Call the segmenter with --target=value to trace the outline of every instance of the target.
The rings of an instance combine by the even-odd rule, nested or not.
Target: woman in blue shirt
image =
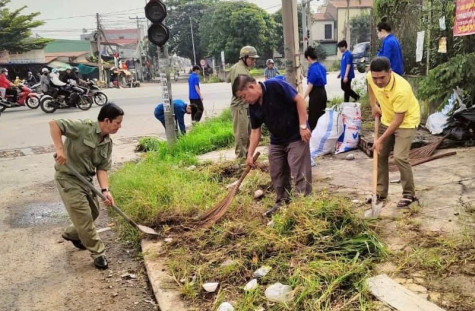
[[[381,21],[377,25],[377,32],[378,38],[382,40],[381,48],[380,48],[376,56],[383,56],[389,59],[392,71],[401,76],[404,72],[403,59],[402,54],[402,50],[399,42],[395,36],[391,33],[392,29],[386,17],[383,17]]]
[[[308,69],[307,78],[307,87],[303,95],[304,99],[309,96],[308,122],[311,132],[315,128],[319,117],[323,115],[326,107],[327,97],[325,86],[327,83],[326,74],[326,70],[324,66],[318,62],[317,54],[315,48],[310,45],[304,53],[305,58],[310,64]]]

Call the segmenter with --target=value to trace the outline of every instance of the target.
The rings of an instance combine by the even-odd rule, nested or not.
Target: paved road
[[[54,114],[46,114],[40,108],[33,110],[26,108],[7,109],[0,117],[0,150],[19,149],[37,146],[47,146],[52,144],[49,134],[48,121],[54,118],[69,118],[73,119],[86,118],[96,119],[100,106],[93,105],[89,111],[83,111],[76,109],[57,110]],[[165,136],[164,130],[160,123],[153,116],[154,107],[160,101],[161,93],[158,84],[143,84],[141,88],[125,89],[108,89],[104,91],[108,96],[110,100],[122,106],[126,114],[122,128],[114,138],[119,139],[149,135],[156,135]],[[201,86],[204,97],[205,112],[204,118],[218,114],[229,106],[231,92],[229,83],[216,83],[214,84],[202,84]],[[337,73],[331,72],[327,76],[328,83],[327,88],[328,98],[342,95],[340,88],[340,81],[336,77]],[[188,101],[188,87],[186,81],[172,84],[173,97]],[[363,75],[358,73],[357,79],[361,79]],[[187,123],[191,122],[190,118],[186,118]]]

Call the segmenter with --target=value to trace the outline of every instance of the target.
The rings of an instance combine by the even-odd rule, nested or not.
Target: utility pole
[[[297,4],[296,0],[282,0],[282,13],[283,23],[284,45],[284,51],[286,62],[285,61],[287,81],[295,87],[297,88],[300,93],[302,92],[300,60],[299,50],[298,34],[297,13]]]
[[[303,49],[301,50],[305,51],[306,50],[308,45],[307,26],[307,12],[306,8],[307,4],[309,1],[302,0],[301,6],[302,10],[301,12],[302,24],[302,45]]]
[[[99,77],[99,81],[103,81],[103,68],[101,56],[101,45],[100,47],[101,41],[100,39],[101,35],[101,29],[100,24],[99,13],[96,13],[97,27],[97,33],[96,40],[98,52],[98,60],[97,58],[98,65]]]
[[[168,53],[168,43],[163,46],[158,48],[159,50],[159,58],[160,80],[162,91],[163,106],[164,110],[165,126],[167,141],[170,146],[176,142],[177,138],[177,133],[178,129],[176,128],[174,110],[171,84],[170,75],[170,61]]]
[[[196,65],[197,64],[196,61],[196,55],[195,50],[194,37],[192,23],[191,15],[189,18],[190,22],[191,35],[192,41],[193,52],[194,60],[194,64],[192,65]]]
[[[138,52],[139,67],[137,71],[136,70],[137,76],[137,80],[143,80],[143,75],[142,56],[142,46],[141,29],[139,21],[141,19],[146,19],[144,18],[140,18],[137,16],[134,18],[130,18],[129,16],[129,19],[135,19],[137,24],[137,49],[136,49]]]

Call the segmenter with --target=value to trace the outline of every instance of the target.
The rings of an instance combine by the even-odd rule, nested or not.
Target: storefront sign
[[[454,26],[453,31],[455,36],[461,36],[475,34],[475,0],[456,0],[456,8]]]

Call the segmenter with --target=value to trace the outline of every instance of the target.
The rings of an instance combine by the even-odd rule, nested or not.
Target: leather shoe
[[[106,257],[103,255],[94,259],[94,264],[97,269],[99,269],[103,270],[108,268],[108,263]]]
[[[82,250],[86,250],[86,248],[82,243],[80,240],[76,240],[68,238],[68,237],[63,234],[62,237],[64,239],[68,241],[72,242],[73,245],[77,248]]]

